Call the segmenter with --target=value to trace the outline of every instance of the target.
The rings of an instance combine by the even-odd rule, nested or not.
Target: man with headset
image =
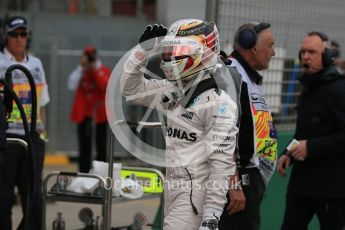
[[[311,219],[316,214],[319,220],[321,230],[343,230],[345,226],[345,169],[344,165],[345,161],[344,147],[345,139],[345,78],[337,70],[334,64],[332,54],[327,36],[319,32],[310,32],[305,36],[299,53],[302,69],[302,75],[299,79],[303,87],[297,103],[297,120],[294,138],[295,146],[285,150],[278,160],[278,171],[280,175],[286,176],[284,170],[293,165],[286,196],[286,203],[284,220],[281,229],[286,230],[292,229],[297,230],[307,229]]]
[[[260,226],[260,205],[267,185],[275,169],[277,145],[277,134],[273,124],[270,110],[263,96],[262,89],[262,76],[257,72],[268,68],[270,60],[275,54],[274,47],[274,39],[268,23],[248,23],[239,27],[235,35],[234,40],[233,51],[229,59],[231,63],[229,67],[234,77],[240,78],[240,110],[239,123],[238,144],[236,154],[237,174],[230,179],[230,188],[228,192],[228,201],[223,211],[220,221],[219,227],[224,230],[228,229],[237,230],[258,230]]]
[[[48,88],[46,82],[45,75],[41,61],[29,53],[29,27],[26,18],[19,16],[14,16],[7,19],[5,26],[5,43],[0,53],[0,78],[4,78],[6,70],[13,64],[20,64],[27,68],[31,73],[35,81],[37,96],[37,132],[32,136],[33,152],[34,157],[35,189],[36,193],[31,197],[35,211],[32,212],[30,223],[30,229],[38,230],[42,229],[42,181],[41,176],[43,168],[45,145],[39,134],[45,134],[45,107],[49,100]],[[26,185],[27,175],[25,158],[27,153],[25,153],[20,149],[14,148],[8,149],[8,153],[4,156],[2,164],[0,166],[0,179],[1,183],[0,190],[0,230],[12,229],[11,216],[11,211],[14,201],[14,187],[17,186],[22,202],[23,210],[25,210],[26,198]],[[23,72],[16,70],[12,72],[13,88],[23,105],[28,122],[31,123],[31,96],[29,82]],[[7,131],[7,137],[11,137],[24,139],[24,130],[22,121],[20,114],[15,104],[11,116],[8,120],[9,123]]]

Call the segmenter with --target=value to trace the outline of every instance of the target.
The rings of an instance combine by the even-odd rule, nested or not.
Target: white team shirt
[[[37,95],[37,130],[41,130],[45,128],[44,127],[40,117],[40,108],[48,104],[50,100],[48,90],[48,86],[46,82],[45,73],[41,61],[37,58],[30,54],[27,54],[26,58],[21,62],[17,62],[14,57],[14,56],[10,54],[6,47],[3,52],[0,52],[0,78],[4,79],[6,70],[12,65],[17,64],[23,65],[25,67],[30,71],[34,79],[36,87]],[[12,73],[13,88],[16,93],[20,99],[24,108],[29,124],[31,123],[31,107],[30,86],[27,78],[23,72],[19,70],[13,70]],[[17,107],[14,102],[13,107],[13,111],[11,115],[9,126],[7,133],[22,135],[24,135],[24,131],[23,124],[19,111]]]

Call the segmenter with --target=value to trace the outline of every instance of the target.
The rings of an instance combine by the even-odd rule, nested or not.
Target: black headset
[[[317,31],[313,31],[306,34],[309,36],[314,36],[312,35],[318,36],[325,44],[326,42],[324,50],[322,54],[322,63],[324,68],[325,68],[333,64],[334,62],[334,54],[331,48],[326,45],[328,43],[330,43],[328,36],[325,33]],[[300,63],[302,57],[301,50],[299,52],[299,57]]]
[[[262,22],[256,25],[251,29],[244,29],[240,31],[238,37],[237,41],[241,48],[242,47],[244,49],[250,49],[254,47],[257,41],[258,34],[265,29],[270,28],[270,25],[271,24]]]
[[[6,30],[6,22],[7,18],[5,17],[0,17],[0,51],[3,51],[3,49],[6,43],[6,34],[5,36]]]

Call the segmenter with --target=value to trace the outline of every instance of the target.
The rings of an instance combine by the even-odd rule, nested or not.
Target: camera
[[[86,56],[89,63],[93,63],[96,59],[96,55],[95,54],[87,53],[86,52]]]

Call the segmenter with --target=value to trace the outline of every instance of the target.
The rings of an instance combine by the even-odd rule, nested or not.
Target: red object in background
[[[90,46],[86,46],[84,49],[84,53],[90,55],[96,55],[97,52],[95,47],[88,45]]]
[[[156,20],[156,0],[144,0],[143,9],[143,13],[146,15],[147,19],[152,20],[152,21]]]
[[[79,10],[79,0],[69,0],[68,10],[69,14],[74,15],[78,14]]]
[[[107,84],[111,73],[108,67],[103,65],[96,70],[84,72],[80,83],[78,88],[76,92],[71,114],[71,120],[76,123],[81,123],[84,119],[89,117],[93,119],[96,123],[103,123],[107,121],[105,105],[105,96]]]
[[[135,16],[136,16],[136,0],[125,0],[127,1],[121,0],[113,0],[112,3],[112,14],[115,15]]]
[[[136,17],[137,15],[137,7],[136,5],[137,1],[135,0],[113,0],[112,3],[112,14],[116,16],[132,16]],[[143,0],[143,5],[142,14],[143,14],[150,20],[155,20],[156,16],[156,0]]]

